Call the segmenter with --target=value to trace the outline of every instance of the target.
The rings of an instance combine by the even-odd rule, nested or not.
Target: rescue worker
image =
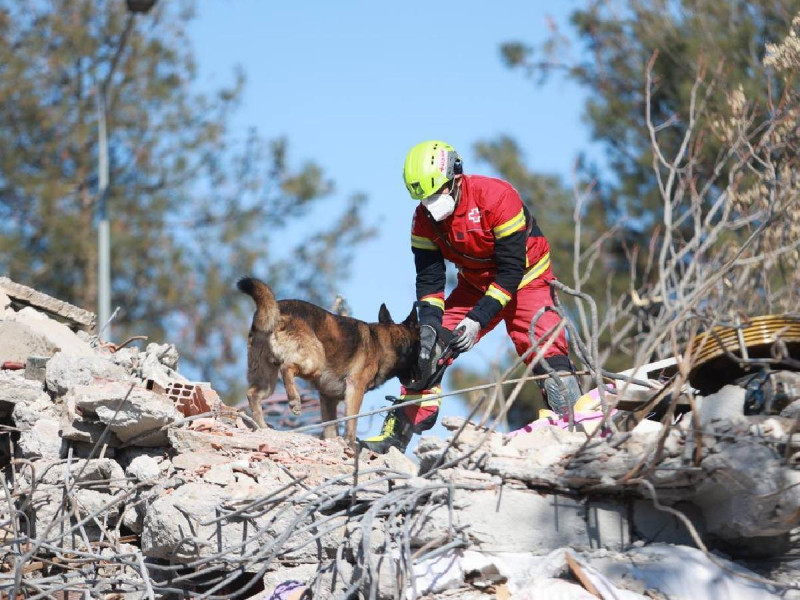
[[[416,267],[416,287],[420,325],[420,369],[425,377],[435,365],[437,342],[440,351],[451,329],[457,335],[450,345],[459,353],[467,352],[502,320],[517,352],[521,357],[530,347],[529,327],[540,308],[554,306],[549,282],[553,280],[548,242],[513,187],[505,181],[484,176],[463,174],[462,161],[453,147],[443,141],[425,141],[413,147],[406,157],[403,177],[412,199],[420,201],[412,220],[411,245]],[[439,385],[418,391],[403,388],[397,403],[418,399],[419,403],[388,412],[380,435],[361,441],[361,445],[379,453],[385,453],[393,446],[404,452],[412,436],[433,427],[437,419],[441,398],[429,398],[441,393]],[[544,379],[543,392],[551,409],[563,416],[582,394],[575,375],[565,375],[560,378],[567,392],[552,378]],[[573,371],[564,329],[543,355],[545,360],[557,372]],[[545,310],[535,323],[534,333],[536,340],[541,340],[558,325],[560,318],[555,311]],[[448,297],[444,298],[446,275],[445,258],[458,268],[457,286]],[[538,364],[533,371],[540,374],[546,371]],[[526,360],[533,360],[534,350]]]

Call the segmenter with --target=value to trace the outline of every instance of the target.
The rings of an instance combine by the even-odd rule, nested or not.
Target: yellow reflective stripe
[[[498,301],[501,305],[503,307],[511,300],[511,296],[504,291],[493,284],[487,289],[485,295],[486,295]]]
[[[436,244],[428,238],[421,236],[411,234],[411,244],[412,248],[427,250],[436,250],[437,248]]]
[[[520,212],[514,217],[508,221],[498,226],[493,228],[493,232],[496,239],[500,239],[516,232],[524,228],[525,226],[525,220],[524,211],[520,209]]]
[[[428,407],[433,406],[440,407],[442,398],[438,398],[433,400],[421,401],[419,404],[420,407]]]
[[[444,299],[437,297],[426,297],[421,299],[422,302],[425,302],[444,311]]]
[[[441,394],[442,390],[441,386],[436,386],[423,391],[427,393],[404,394],[399,398],[403,401],[412,401],[419,400],[418,406],[434,406],[439,407],[442,399],[441,397],[433,398],[433,397]]]
[[[525,273],[518,287],[520,289],[541,275],[550,265],[550,254],[548,252],[532,267]]]

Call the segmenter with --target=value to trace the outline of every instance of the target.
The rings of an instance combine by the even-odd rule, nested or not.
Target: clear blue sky
[[[547,38],[550,19],[566,31],[566,18],[577,2],[463,0],[459,2],[415,2],[389,3],[361,1],[268,2],[263,0],[198,1],[197,18],[188,26],[199,68],[201,90],[229,83],[234,66],[240,66],[248,77],[243,102],[233,123],[242,132],[254,126],[263,137],[288,137],[292,164],[316,161],[336,183],[336,191],[314,214],[315,219],[333,218],[355,191],[369,195],[367,219],[380,227],[380,235],[362,247],[350,267],[350,277],[339,286],[357,318],[375,322],[380,304],[385,301],[396,320],[406,316],[414,299],[414,267],[409,245],[410,220],[415,205],[402,185],[402,164],[408,148],[425,139],[443,139],[456,147],[465,161],[465,171],[493,175],[487,165],[475,163],[472,144],[507,133],[517,139],[532,170],[560,175],[568,183],[577,153],[588,148],[588,133],[580,118],[585,95],[573,85],[555,79],[542,88],[501,64],[500,43],[517,40],[535,43]],[[470,365],[496,360],[498,352],[512,348],[501,327],[460,360]],[[384,395],[397,393],[396,381],[368,394],[363,410],[385,405]],[[443,414],[464,414],[459,402],[452,398],[443,404]],[[547,207],[541,206],[535,212],[546,233]]]

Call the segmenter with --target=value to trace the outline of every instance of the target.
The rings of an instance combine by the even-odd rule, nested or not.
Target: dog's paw
[[[299,402],[291,402],[290,405],[291,412],[295,415],[300,415],[301,413],[301,403]]]

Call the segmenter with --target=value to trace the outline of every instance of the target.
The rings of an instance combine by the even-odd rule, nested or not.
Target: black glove
[[[420,380],[425,381],[431,376],[435,367],[435,363],[431,360],[437,339],[437,333],[435,328],[430,325],[420,325],[420,349],[418,357],[418,366],[420,373]]]

